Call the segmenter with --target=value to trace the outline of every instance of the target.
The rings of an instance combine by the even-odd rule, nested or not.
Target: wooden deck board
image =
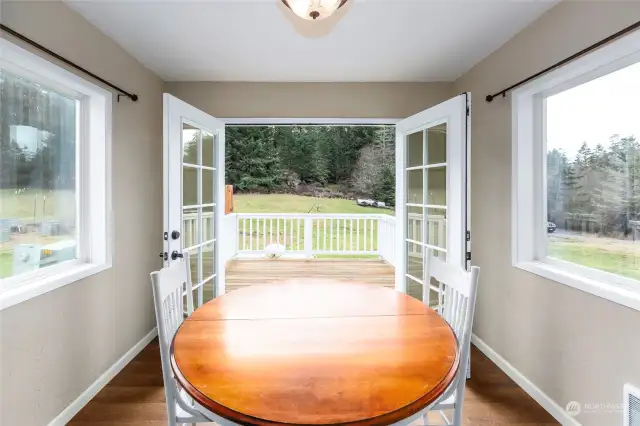
[[[341,282],[358,282],[395,287],[395,272],[393,267],[382,260],[372,259],[248,259],[230,261],[226,271],[226,289],[230,291],[251,285],[268,284],[296,281],[317,280]]]

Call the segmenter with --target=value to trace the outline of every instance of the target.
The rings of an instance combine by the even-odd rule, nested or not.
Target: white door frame
[[[215,152],[216,156],[213,173],[215,179],[214,192],[214,261],[214,291],[216,295],[225,294],[225,270],[220,254],[220,232],[221,219],[224,215],[225,155],[225,125],[223,121],[215,118],[169,94],[165,93],[163,97],[164,111],[163,123],[164,127],[163,148],[163,198],[164,254],[166,254],[165,266],[172,262],[171,254],[175,251],[182,254],[183,248],[183,195],[182,191],[183,147],[182,140],[183,122],[204,129],[214,135]],[[177,239],[173,239],[171,233],[176,229],[181,233]]]
[[[396,265],[395,284],[398,291],[406,292],[407,227],[405,214],[406,194],[406,142],[409,135],[443,123],[447,123],[446,146],[446,162],[447,166],[446,181],[447,213],[446,239],[447,243],[447,262],[458,264],[466,268],[467,264],[468,251],[467,230],[470,237],[469,208],[468,170],[470,166],[468,160],[470,99],[470,94],[464,93],[451,99],[396,123]],[[427,200],[423,200],[423,204],[428,204]]]

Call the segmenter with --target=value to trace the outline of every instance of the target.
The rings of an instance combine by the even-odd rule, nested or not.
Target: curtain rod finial
[[[493,95],[487,95],[485,99],[487,103],[491,103],[493,101],[494,97]]]
[[[130,99],[131,101],[135,102],[139,99],[138,95],[134,94],[128,94],[118,93],[117,96],[117,102],[120,102],[120,98],[122,97],[126,97]]]

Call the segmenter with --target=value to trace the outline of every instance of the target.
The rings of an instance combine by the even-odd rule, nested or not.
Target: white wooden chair
[[[432,290],[431,278],[438,282],[437,289],[438,300],[436,310],[451,326],[458,340],[459,369],[453,382],[443,395],[429,411],[438,411],[446,425],[457,426],[462,426],[462,412],[465,388],[469,362],[472,328],[480,268],[472,267],[470,272],[465,271],[462,267],[450,264],[437,257],[429,249],[429,254],[425,274],[426,279],[423,289],[423,302],[429,304],[430,300],[429,296]],[[453,410],[453,420],[449,419],[443,410]],[[423,416],[424,425],[428,425],[427,411]]]
[[[192,424],[212,421],[195,408],[193,400],[182,390],[178,386],[173,375],[170,363],[170,346],[175,333],[184,320],[185,314],[190,315],[193,311],[193,295],[191,285],[188,254],[185,254],[182,261],[175,262],[159,271],[151,273],[151,277],[160,347],[163,379],[167,405],[168,422],[169,426],[176,426],[181,423],[188,423]],[[187,307],[185,312],[184,300],[186,296]]]

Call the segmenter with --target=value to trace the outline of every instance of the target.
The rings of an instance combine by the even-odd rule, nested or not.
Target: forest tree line
[[[251,192],[295,192],[301,187],[323,187],[327,185],[339,185],[341,191],[372,198],[393,205],[395,200],[395,130],[393,126],[235,126],[226,128],[226,182],[240,191]]]
[[[622,137],[614,134],[606,147],[600,143],[592,148],[584,141],[573,160],[562,150],[554,149],[547,152],[547,208],[548,220],[556,223],[559,227],[599,233],[605,235],[628,235],[631,230],[629,221],[640,220],[640,143],[632,136]]]

